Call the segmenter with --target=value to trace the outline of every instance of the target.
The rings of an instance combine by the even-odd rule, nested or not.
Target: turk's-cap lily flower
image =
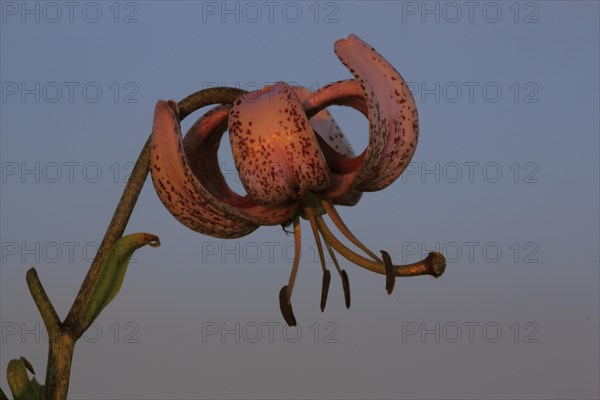
[[[393,265],[389,254],[383,250],[381,258],[364,246],[348,229],[333,205],[355,205],[363,192],[382,190],[398,178],[411,160],[416,148],[418,137],[418,120],[415,102],[402,76],[372,47],[353,34],[346,39],[338,40],[334,47],[335,53],[353,75],[354,79],[335,82],[315,92],[281,82],[240,96],[231,104],[218,105],[198,119],[182,139],[177,106],[174,101],[159,101],[155,111],[151,151],[151,174],[158,196],[169,211],[184,225],[198,232],[220,238],[237,238],[247,235],[262,225],[294,225],[295,255],[289,283],[280,290],[280,306],[286,322],[291,325],[296,324],[290,301],[300,257],[300,216],[309,221],[319,252],[323,274],[321,309],[325,307],[331,274],[325,265],[321,237],[342,279],[346,305],[350,305],[348,274],[340,268],[334,253],[334,249],[353,263],[386,276],[386,290],[391,294],[396,276],[432,275],[438,278],[445,270],[445,260],[440,253],[430,253],[426,259],[410,265]],[[325,108],[331,104],[353,107],[367,117],[369,122],[369,142],[365,150],[357,156],[337,123]],[[227,184],[218,167],[217,152],[222,136],[228,130],[233,157],[246,195],[238,195]],[[331,233],[323,218],[327,213],[340,232],[368,256],[363,257],[347,247]]]

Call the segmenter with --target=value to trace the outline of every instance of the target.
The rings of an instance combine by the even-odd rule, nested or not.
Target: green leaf
[[[154,235],[146,233],[134,233],[121,238],[113,245],[105,262],[102,268],[96,284],[93,289],[88,302],[83,310],[81,325],[86,330],[97,317],[104,308],[113,300],[119,291],[123,283],[129,262],[132,255],[136,250],[148,244],[153,247],[159,246],[160,242],[158,237]]]
[[[43,385],[39,384],[35,378],[30,380],[28,373],[28,371],[34,374],[34,371],[32,366],[26,358],[22,357],[19,359],[14,359],[9,362],[7,370],[7,379],[12,394],[15,400],[41,400],[45,399],[45,389]]]

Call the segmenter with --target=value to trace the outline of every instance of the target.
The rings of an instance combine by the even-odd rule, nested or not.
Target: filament
[[[316,219],[313,211],[311,207],[306,207],[305,212],[307,216],[310,223],[317,247],[318,253],[319,253],[319,257],[323,272],[325,273],[327,270],[325,262],[324,254],[319,232]]]
[[[288,285],[287,294],[288,302],[290,302],[298,270],[301,253],[301,232],[299,220],[299,216],[296,216],[293,221],[294,239],[294,255],[293,264],[290,276]]]
[[[326,200],[323,200],[322,203],[323,207],[329,215],[331,219],[334,223],[338,230],[349,240],[354,244],[361,249],[377,262],[384,262],[378,256],[369,249],[349,230],[333,205]]]

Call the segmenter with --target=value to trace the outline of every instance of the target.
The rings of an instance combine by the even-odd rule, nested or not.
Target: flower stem
[[[78,324],[84,306],[87,302],[100,273],[101,268],[112,246],[123,234],[149,172],[150,164],[150,154],[151,138],[148,138],[135,165],[103,239],[72,307],[65,321],[65,325],[71,330],[74,337],[79,338],[83,333],[84,327]],[[178,103],[180,121],[194,111],[204,106],[218,103],[225,104],[231,103],[245,91],[232,88],[212,88],[197,92],[187,97]]]
[[[61,322],[36,273],[33,268],[28,271],[26,278],[31,294],[49,333],[49,349],[46,379],[45,383],[47,400],[66,400],[68,391],[71,365],[76,341],[80,338],[86,328],[82,321],[83,306],[88,303],[91,294],[97,282],[108,255],[115,242],[122,237],[149,172],[150,166],[150,156],[151,136],[146,142],[135,165],[93,261],[71,308],[65,320]],[[247,92],[240,89],[221,87],[199,91],[187,97],[178,103],[179,111],[179,120],[183,119],[199,108],[213,104],[231,104],[238,97]],[[4,393],[0,393],[0,400],[6,397]]]
[[[67,398],[70,380],[70,373],[75,344],[76,340],[66,331],[62,330],[58,336],[49,340],[49,349],[45,384],[46,388],[46,400],[63,400]]]
[[[71,333],[73,337],[77,339],[84,333],[85,325],[81,324],[81,314],[84,306],[88,301],[108,254],[114,244],[123,234],[149,172],[151,139],[148,138],[141,152],[135,165],[106,232],[97,252],[90,268],[83,282],[79,292],[65,320],[65,326]]]

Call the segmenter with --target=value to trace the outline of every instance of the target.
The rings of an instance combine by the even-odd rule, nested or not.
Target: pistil
[[[446,265],[444,256],[438,252],[430,252],[428,256],[424,259],[415,263],[403,265],[392,265],[394,276],[400,276],[404,277],[408,276],[431,275],[437,278],[443,274]],[[321,217],[317,217],[317,224],[319,229],[325,240],[329,242],[340,254],[353,263],[367,269],[380,274],[386,275],[386,267],[384,262],[377,262],[363,257],[351,250],[338,240],[329,229]]]

